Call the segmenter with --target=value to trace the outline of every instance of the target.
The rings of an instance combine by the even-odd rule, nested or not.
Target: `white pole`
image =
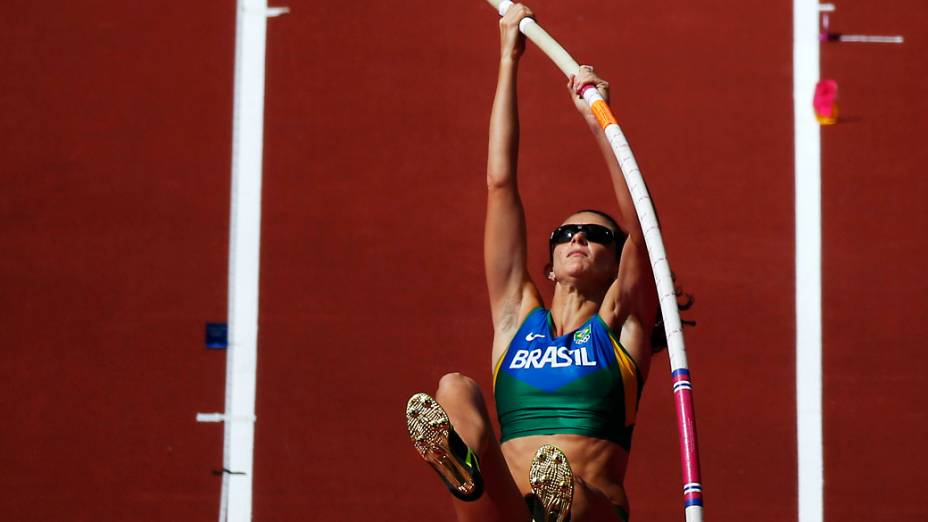
[[[798,468],[798,521],[803,522],[821,522],[823,518],[822,381],[821,270],[821,161],[820,130],[812,106],[815,86],[819,79],[820,70],[819,45],[819,11],[833,10],[833,6],[825,5],[820,8],[817,0],[793,0],[794,48],[793,54],[795,153],[796,329],[796,393]]]

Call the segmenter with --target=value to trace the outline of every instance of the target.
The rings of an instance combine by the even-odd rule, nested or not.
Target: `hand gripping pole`
[[[650,197],[630,147],[609,107],[593,86],[589,86],[581,92],[603,130],[617,159],[632,198],[645,240],[659,297],[668,346],[679,434],[685,516],[686,522],[703,522],[703,498],[699,464],[692,391],[674,284],[655,213]],[[519,25],[521,32],[547,55],[566,76],[577,75],[579,66],[560,44],[531,18],[523,18]],[[503,16],[512,4],[509,0],[487,0]]]

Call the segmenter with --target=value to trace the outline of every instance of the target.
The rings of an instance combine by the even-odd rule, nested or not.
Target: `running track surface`
[[[234,1],[129,6],[126,2],[32,3],[14,0],[0,23],[0,122],[4,162],[0,185],[0,307],[3,335],[0,512],[5,520],[216,520],[220,484],[222,427],[194,422],[195,413],[223,410],[225,356],[203,348],[203,322],[225,319]],[[461,370],[489,389],[491,332],[481,262],[486,129],[496,69],[498,39],[494,12],[481,1],[441,3],[414,0],[398,11],[394,3],[292,5],[292,14],[269,21],[254,520],[451,520],[449,497],[407,443],[402,411],[409,394],[433,388],[443,372]],[[708,520],[794,520],[796,516],[791,15],[789,2],[613,2],[532,3],[544,25],[583,63],[592,63],[613,85],[613,103],[659,206],[667,247],[680,283],[698,296],[686,340],[693,371]],[[840,5],[831,25],[835,31],[906,35],[905,46],[830,45],[822,48],[823,75],[838,80],[844,123],[823,130],[825,509],[829,520],[926,520],[922,491],[928,435],[921,356],[926,335],[925,182],[928,5],[912,0],[884,4],[868,0]],[[565,93],[563,77],[535,49],[528,49],[521,77],[522,130],[521,184],[529,222],[530,269],[541,274],[547,232],[577,207],[615,208],[604,169]],[[666,355],[660,355],[643,398],[627,483],[636,520],[680,520],[680,475]]]

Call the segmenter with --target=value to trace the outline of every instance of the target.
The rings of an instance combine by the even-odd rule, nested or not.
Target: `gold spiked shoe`
[[[557,446],[546,444],[538,449],[532,461],[529,474],[530,483],[535,499],[535,506],[533,510],[534,522],[563,522],[569,519],[569,514],[573,493],[573,476],[571,468],[565,455]]]
[[[416,449],[422,457],[437,473],[451,493],[460,500],[473,501],[480,497],[483,491],[483,484],[479,469],[479,462],[477,456],[454,431],[447,414],[434,398],[424,393],[417,393],[410,398],[407,404],[406,417],[409,435]]]

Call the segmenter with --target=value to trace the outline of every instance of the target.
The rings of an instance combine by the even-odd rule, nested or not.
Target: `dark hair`
[[[658,304],[656,322],[652,331],[651,342],[652,353],[657,353],[664,350],[668,347],[668,343],[665,330],[662,312]],[[671,277],[674,284],[674,294],[677,299],[677,307],[680,312],[687,311],[693,306],[695,299],[693,295],[683,291],[682,287],[676,286],[676,277],[675,273],[671,272]],[[681,318],[681,328],[692,327],[696,326],[696,321],[690,320],[685,320]]]

